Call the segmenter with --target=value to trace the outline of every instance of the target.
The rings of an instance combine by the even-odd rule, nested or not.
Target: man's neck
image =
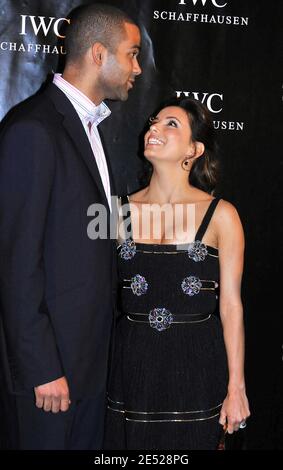
[[[94,86],[90,86],[89,80],[83,77],[81,73],[79,73],[69,70],[65,70],[62,75],[62,78],[68,82],[82,93],[89,99],[97,106],[102,102],[104,98],[99,90]]]

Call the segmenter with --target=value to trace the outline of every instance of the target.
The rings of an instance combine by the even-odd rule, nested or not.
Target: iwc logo
[[[65,36],[60,31],[61,26],[66,23],[70,24],[70,19],[29,15],[20,15],[20,30],[19,35],[22,36],[25,40],[21,42],[6,41],[0,42],[0,49],[4,51],[11,51],[33,53],[65,55],[65,52],[63,45],[55,45],[53,40],[53,44],[48,44],[28,42],[25,37],[29,37],[33,35],[36,37],[40,35],[46,38],[48,36],[54,35],[56,41],[56,38],[60,39],[64,39]]]
[[[221,4],[220,0],[219,1],[215,0],[189,0],[179,0],[179,5],[186,5],[189,3],[193,3],[193,5],[196,5],[201,3],[204,7],[207,3],[211,3],[214,6],[218,8],[222,8],[226,6],[227,4],[227,2],[224,3],[223,1]]]
[[[219,117],[218,114],[223,112],[224,104],[224,97],[223,93],[213,93],[194,91],[176,91],[177,97],[184,97],[193,98],[200,101],[207,106],[207,107],[212,114],[216,115],[215,118],[221,118],[221,113]],[[213,124],[215,129],[219,130],[230,131],[244,131],[244,122],[242,121],[229,120],[213,119]]]
[[[56,19],[55,17],[48,17],[40,16],[36,17],[31,15],[21,15],[21,30],[20,35],[27,35],[27,24],[31,24],[35,37],[42,31],[45,37],[48,35],[49,31],[53,31],[56,36],[60,38],[65,38],[65,35],[61,35],[59,31],[59,26],[60,28],[62,22],[66,22],[70,24],[70,20],[65,18],[60,18]]]
[[[177,11],[159,10],[154,10],[153,15],[153,20],[174,21],[196,23],[215,24],[235,26],[248,26],[249,19],[248,17],[225,15],[225,8],[228,4],[228,2],[223,0],[176,0],[177,6]],[[205,7],[209,7],[211,12],[215,9],[215,14],[205,13]],[[192,11],[186,11],[188,7],[195,9]],[[196,7],[198,7],[198,11],[196,11]]]

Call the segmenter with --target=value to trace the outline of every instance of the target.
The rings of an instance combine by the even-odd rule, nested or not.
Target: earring
[[[183,169],[183,170],[188,171],[190,171],[191,163],[192,163],[191,161],[193,157],[194,156],[190,156],[186,158],[182,161],[181,165]]]
[[[190,164],[189,160],[186,160],[185,158],[181,164],[183,170],[188,171],[190,170]]]

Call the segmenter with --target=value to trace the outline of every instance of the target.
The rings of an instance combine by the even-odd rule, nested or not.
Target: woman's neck
[[[174,179],[174,174],[165,173],[154,171],[150,181],[150,183],[146,191],[146,198],[149,203],[155,203],[162,204],[171,203],[171,204],[184,202],[186,200],[190,197],[190,194],[193,190],[188,181],[188,175],[186,174],[183,179],[180,179],[180,175]]]

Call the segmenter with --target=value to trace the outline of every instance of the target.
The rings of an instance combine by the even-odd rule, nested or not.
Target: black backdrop
[[[131,192],[139,188],[141,167],[138,151],[139,136],[147,118],[159,102],[171,93],[183,93],[204,101],[212,111],[220,145],[223,176],[219,189],[220,195],[235,204],[242,218],[246,235],[246,264],[243,286],[247,343],[246,364],[247,385],[252,414],[246,431],[238,434],[232,446],[250,449],[283,449],[282,324],[282,309],[280,298],[282,229],[280,222],[281,213],[282,157],[281,143],[282,107],[282,24],[283,4],[279,0],[102,0],[101,2],[118,6],[138,20],[142,28],[143,42],[141,61],[144,71],[126,103],[108,103],[113,113],[102,125],[107,147],[111,160],[119,193]],[[48,75],[60,68],[64,55],[62,26],[68,26],[67,18],[71,9],[90,1],[72,0],[0,0],[0,119],[13,106],[38,90]]]

